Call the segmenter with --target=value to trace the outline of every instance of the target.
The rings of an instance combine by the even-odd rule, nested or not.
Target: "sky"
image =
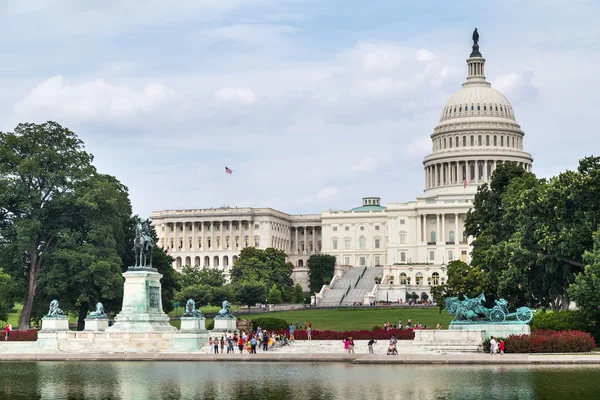
[[[577,166],[578,160],[600,150],[600,136],[593,120],[598,114],[600,47],[600,3],[592,0],[413,1],[391,0],[129,0],[0,0],[0,131],[11,131],[20,122],[55,121],[75,132],[83,140],[100,172],[113,175],[128,187],[135,214],[146,216],[158,210],[213,208],[224,206],[271,207],[294,215],[357,207],[365,196],[381,196],[383,204],[413,200],[424,190],[423,157],[431,151],[430,135],[438,122],[443,105],[466,78],[473,28],[478,28],[488,81],[508,98],[525,133],[524,148],[534,156],[533,172],[540,177],[550,177]],[[234,171],[226,175],[225,165]]]

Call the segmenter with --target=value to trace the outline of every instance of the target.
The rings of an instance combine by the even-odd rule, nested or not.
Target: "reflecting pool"
[[[248,399],[361,399],[462,399],[600,399],[600,366],[520,366],[374,365],[357,365],[338,363],[174,362],[0,362],[0,399]]]

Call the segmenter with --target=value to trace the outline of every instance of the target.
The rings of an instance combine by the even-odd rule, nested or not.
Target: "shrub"
[[[23,331],[15,330],[10,332],[8,341],[36,341],[37,339],[38,330],[31,330]],[[5,336],[5,332],[3,330],[0,334],[0,341],[4,341]]]
[[[553,353],[576,352],[589,352],[595,348],[595,343],[593,338],[588,332],[574,331],[562,331],[538,330],[529,335],[512,335],[505,339],[506,348],[505,352],[510,353]],[[489,341],[487,350],[489,353]]]
[[[563,311],[547,312],[543,311],[535,313],[531,325],[532,331],[541,330],[546,330],[559,331],[572,330],[589,331],[585,328],[587,324],[584,316],[577,310],[565,310]]]
[[[280,330],[285,330],[289,328],[289,324],[286,320],[275,318],[260,317],[252,319],[252,326],[254,331],[260,326],[262,329],[279,331]]]
[[[210,319],[212,320],[207,320],[206,325],[205,325],[207,330],[213,330],[214,328],[214,323],[215,325],[214,319]]]

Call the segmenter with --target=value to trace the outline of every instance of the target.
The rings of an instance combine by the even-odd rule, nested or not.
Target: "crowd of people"
[[[395,321],[391,323],[389,322],[384,322],[383,329],[387,331],[399,329],[427,329],[427,325],[423,325],[419,322],[413,325],[410,317],[407,321],[406,325],[403,325],[401,318],[396,325]],[[438,322],[435,329],[442,329],[442,325]]]
[[[287,334],[281,334],[274,331],[269,332],[258,327],[255,331],[251,332],[239,331],[224,331],[220,337],[210,337],[208,343],[214,354],[224,353],[229,354],[234,354],[237,348],[240,354],[246,351],[251,354],[256,354],[259,347],[262,351],[270,351],[276,346],[285,346],[289,345],[289,341],[294,339],[291,333],[288,338]]]

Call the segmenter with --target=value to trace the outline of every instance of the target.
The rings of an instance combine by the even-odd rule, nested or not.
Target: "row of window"
[[[365,256],[359,256],[358,259],[358,266],[363,267],[367,266],[367,257]],[[381,256],[379,255],[375,255],[374,258],[374,262],[373,266],[376,266],[381,265]],[[351,265],[351,260],[350,256],[344,256],[344,261],[343,265]]]
[[[365,249],[366,247],[366,243],[367,239],[363,236],[362,235],[359,239],[359,248],[361,249]],[[350,238],[345,238],[344,241],[344,249],[351,249],[352,239]],[[337,238],[333,238],[332,241],[332,247],[333,251],[338,249],[338,245],[339,239]],[[379,238],[375,238],[374,241],[374,248],[377,249],[381,248],[381,239]]]
[[[380,225],[375,225],[374,229],[377,231],[381,230],[380,229]],[[338,230],[338,226],[333,226],[332,229],[335,232],[339,231]],[[346,231],[350,231],[350,226],[344,226],[344,230]],[[366,227],[361,225],[359,228],[362,231],[364,231]],[[401,220],[403,221],[405,220]],[[404,222],[400,222],[402,223]]]
[[[498,104],[487,103],[479,104],[471,103],[469,108],[469,104],[465,104],[464,107],[461,105],[457,105],[446,107],[443,112],[445,117],[449,118],[456,115],[457,113],[468,112],[475,113],[475,111],[479,112],[483,111],[484,112],[488,111],[498,113],[499,115],[513,117],[512,111],[510,107],[500,104],[498,107]]]
[[[485,142],[485,146],[507,147],[518,148],[522,148],[522,138],[515,135],[485,135],[485,140],[482,135],[462,135],[462,147],[467,147],[467,143],[468,139],[471,147],[478,146],[484,146],[484,140]],[[440,150],[454,147],[458,148],[461,142],[458,135],[453,138],[451,137],[438,138],[433,140],[433,151]]]
[[[211,231],[211,228],[212,224],[204,225],[201,222],[202,229],[200,230],[207,231]],[[233,230],[239,230],[239,225],[232,225],[231,222],[229,226],[233,226]],[[172,232],[174,231],[174,225],[169,225],[169,231]],[[255,224],[253,229],[258,229],[260,228],[260,224]],[[192,231],[192,225],[188,225],[186,223],[186,226],[188,226],[188,231]],[[179,231],[183,231],[185,226],[181,225],[179,227]],[[165,228],[164,224],[161,228],[161,231],[164,232]],[[217,225],[215,229],[220,229]],[[230,229],[223,229],[227,231]],[[242,225],[242,228],[244,228],[244,225]],[[246,228],[248,228],[248,225],[246,225]]]

